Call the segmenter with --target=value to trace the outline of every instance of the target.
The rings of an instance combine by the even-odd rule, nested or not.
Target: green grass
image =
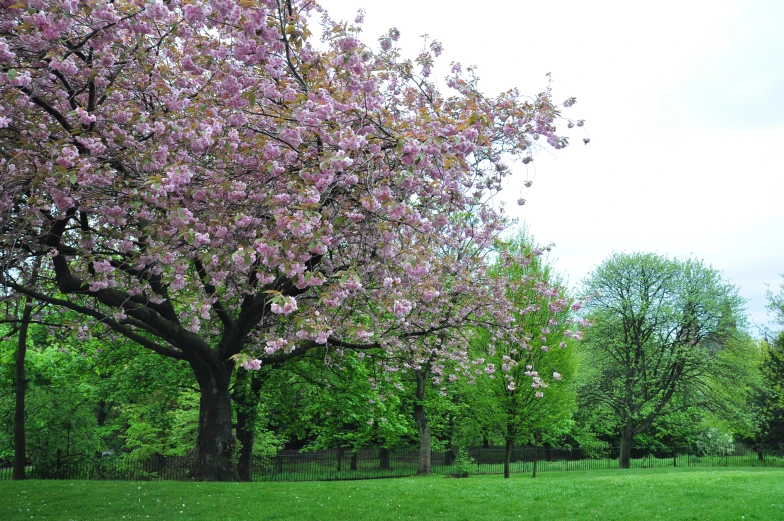
[[[132,519],[155,520],[237,521],[274,520],[328,521],[333,520],[421,520],[425,521],[496,520],[642,521],[741,520],[775,521],[784,520],[784,469],[662,469],[585,471],[544,473],[535,480],[520,473],[505,481],[501,476],[473,476],[467,479],[452,479],[439,476],[359,481],[290,483],[202,483],[163,481],[157,482],[54,481],[0,482],[0,519],[7,521],[27,520],[84,521]]]

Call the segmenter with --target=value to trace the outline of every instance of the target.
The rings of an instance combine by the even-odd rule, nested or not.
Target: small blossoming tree
[[[553,245],[543,248],[534,246],[526,233],[520,232],[502,247],[499,261],[493,266],[492,275],[504,282],[507,298],[515,304],[513,327],[503,330],[486,328],[479,331],[473,345],[486,355],[486,365],[479,387],[491,397],[494,412],[491,416],[493,425],[487,426],[499,430],[499,434],[505,441],[504,474],[507,479],[510,475],[511,450],[516,442],[532,442],[537,446],[543,433],[556,429],[572,416],[576,402],[574,392],[566,388],[564,378],[569,379],[574,373],[576,362],[574,347],[567,347],[581,338],[587,322],[575,316],[583,302],[569,297],[543,256],[545,250],[549,251]]]
[[[0,284],[20,294],[77,312],[88,322],[134,341],[160,355],[188,362],[201,390],[198,448],[199,472],[204,479],[236,479],[229,387],[236,361],[249,370],[299,355],[316,346],[393,349],[405,339],[455,327],[463,312],[455,310],[433,320],[446,309],[443,270],[435,269],[438,248],[472,238],[480,249],[488,247],[503,221],[486,203],[507,174],[510,158],[530,162],[538,142],[559,150],[568,143],[555,129],[559,111],[548,91],[529,99],[512,90],[492,98],[478,92],[475,78],[455,64],[446,82],[450,92],[442,95],[428,78],[441,47],[435,42],[412,62],[399,57],[397,30],[389,31],[375,52],[359,42],[356,27],[332,22],[316,3],[303,0],[154,0],[148,1],[0,0]],[[470,279],[481,256],[452,257],[464,294],[476,291]],[[314,45],[306,22],[313,13],[322,13],[323,45]],[[34,259],[42,259],[42,276],[35,288],[24,283]],[[462,229],[449,216],[480,211],[482,219]],[[408,326],[411,311],[426,304],[431,321]],[[486,300],[488,306],[506,307],[503,291]],[[365,310],[368,299],[374,302],[372,318]]]

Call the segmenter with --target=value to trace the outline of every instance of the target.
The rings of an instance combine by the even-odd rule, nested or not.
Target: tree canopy
[[[107,330],[164,356],[188,362],[201,390],[198,450],[203,478],[234,479],[229,386],[236,361],[248,369],[289,359],[321,345],[340,349],[382,349],[391,356],[411,345],[405,341],[437,333],[441,345],[462,357],[467,343],[454,329],[474,318],[508,328],[513,305],[486,272],[486,256],[506,220],[488,201],[499,189],[513,159],[527,164],[538,147],[563,148],[568,142],[555,127],[561,112],[548,89],[530,98],[513,89],[492,98],[480,93],[472,71],[455,64],[445,82],[450,92],[440,93],[430,75],[442,45],[434,41],[413,60],[402,59],[394,28],[381,38],[379,49],[370,49],[358,40],[360,16],[354,25],[334,22],[316,3],[303,0],[144,2],[45,0],[23,3],[6,0],[0,13],[0,169],[0,284],[12,293],[76,312],[97,331]],[[324,42],[315,44],[308,24],[314,15],[320,15]],[[31,285],[25,275],[39,258],[42,275]],[[450,219],[455,215],[473,215],[473,219]]]
[[[694,259],[680,260],[647,253],[613,254],[594,270],[584,281],[585,291],[592,297],[585,309],[593,326],[587,330],[583,350],[581,397],[585,406],[591,404],[597,414],[607,416],[621,435],[621,468],[628,468],[631,447],[635,436],[646,432],[657,419],[674,410],[679,393],[688,392],[693,396],[680,405],[687,408],[704,402],[715,379],[724,373],[722,353],[729,347],[743,325],[743,303],[735,287],[724,281],[718,271]]]

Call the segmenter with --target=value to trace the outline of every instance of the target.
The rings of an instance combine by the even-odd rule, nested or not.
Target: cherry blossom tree
[[[501,247],[503,254],[493,268],[492,275],[504,283],[508,297],[515,305],[513,326],[507,330],[488,328],[479,331],[473,343],[486,356],[487,364],[480,385],[481,392],[492,397],[494,413],[490,415],[491,426],[499,430],[505,442],[504,463],[504,477],[509,478],[513,444],[520,442],[533,443],[535,448],[533,477],[536,477],[536,450],[542,441],[543,435],[564,430],[575,409],[575,394],[567,387],[575,369],[576,357],[574,341],[581,339],[589,322],[575,318],[584,301],[571,298],[543,254],[554,246],[538,247],[527,232],[520,231]]]
[[[471,282],[481,255],[453,256],[449,279],[438,268],[438,250],[471,238],[477,252],[489,248],[504,219],[489,203],[516,159],[526,165],[540,146],[560,149],[569,142],[556,131],[561,112],[548,90],[529,99],[514,89],[491,98],[480,93],[473,73],[454,64],[446,81],[449,93],[439,93],[430,77],[441,46],[434,41],[413,60],[402,59],[393,28],[375,51],[358,41],[358,25],[333,22],[316,3],[304,0],[123,1],[0,0],[0,284],[20,294],[77,312],[94,327],[107,329],[164,356],[188,362],[201,391],[198,445],[199,476],[212,480],[236,479],[229,387],[237,362],[249,370],[300,355],[315,347],[395,350],[409,339],[452,329],[467,315],[442,295],[477,295],[479,286]],[[484,314],[499,316],[508,308],[503,291],[483,295]],[[307,22],[320,15],[324,38],[314,43]],[[24,284],[35,258],[43,263],[36,287]],[[417,306],[427,306],[428,323],[408,320]],[[480,216],[467,227],[450,218],[463,212]],[[443,349],[462,354],[452,335]],[[362,306],[372,299],[373,315]]]

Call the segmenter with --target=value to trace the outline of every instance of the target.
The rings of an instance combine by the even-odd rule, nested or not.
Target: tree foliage
[[[679,410],[704,404],[716,391],[715,383],[722,373],[733,370],[725,364],[723,356],[743,326],[743,303],[735,288],[723,280],[720,273],[698,261],[670,259],[654,254],[613,254],[585,279],[585,291],[593,297],[586,307],[587,315],[593,324],[585,338],[581,395],[583,407],[593,407],[595,412],[608,418],[621,439],[621,467],[628,468],[630,450],[634,437],[649,430],[657,419]]]
[[[480,94],[473,73],[455,65],[445,82],[450,92],[440,93],[430,75],[441,46],[435,41],[413,61],[401,58],[397,30],[390,30],[373,50],[358,41],[359,26],[333,22],[317,4],[306,0],[133,2],[49,0],[21,3],[5,0],[0,11],[0,169],[0,285],[43,302],[72,310],[91,323],[190,366],[201,391],[198,448],[202,476],[206,479],[235,479],[230,386],[235,360],[251,368],[288,360],[319,346],[385,349],[392,360],[408,339],[438,331],[447,349],[461,349],[464,339],[451,331],[476,314],[507,327],[510,303],[484,279],[484,255],[505,223],[488,202],[510,170],[506,162],[515,157],[528,164],[540,142],[558,150],[568,143],[555,129],[560,110],[548,90],[528,99],[513,89],[493,98]],[[40,258],[47,276],[31,287],[22,276]],[[323,45],[314,44],[308,24],[313,13],[322,15]],[[455,296],[470,294],[480,309],[455,307]],[[458,211],[478,216],[470,223],[449,220]]]
[[[519,233],[500,247],[501,254],[492,271],[494,277],[504,280],[508,298],[514,302],[517,310],[514,314],[514,335],[488,329],[480,329],[474,343],[486,358],[487,365],[478,384],[478,393],[468,394],[489,410],[484,416],[487,424],[505,444],[505,477],[509,477],[510,456],[513,445],[520,442],[538,444],[556,439],[568,431],[576,404],[572,382],[576,367],[574,340],[582,337],[583,333],[574,316],[583,304],[569,297],[543,254],[545,249],[536,246],[527,232]],[[516,258],[518,262],[508,262],[504,256]]]

